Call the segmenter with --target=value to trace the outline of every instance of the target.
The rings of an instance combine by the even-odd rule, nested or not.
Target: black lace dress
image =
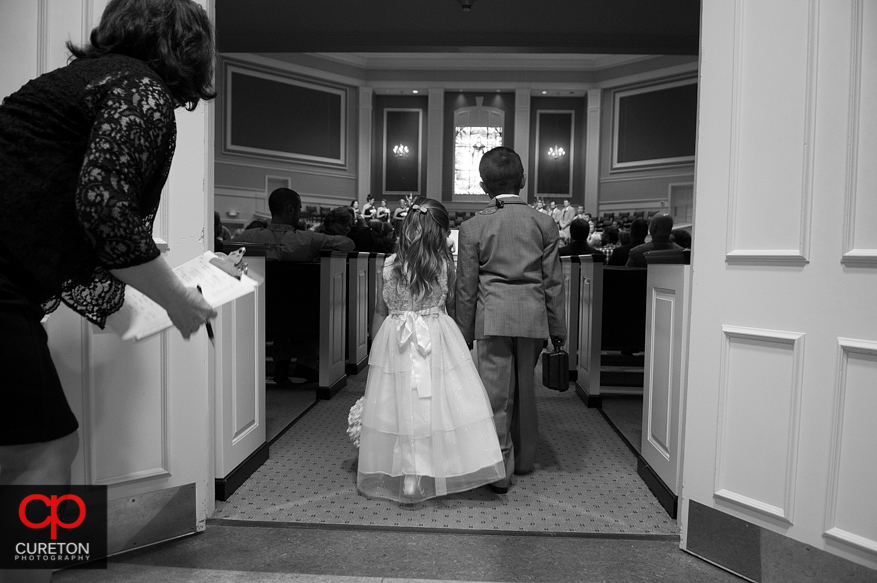
[[[0,445],[45,441],[69,434],[78,427],[63,395],[39,319],[62,302],[102,328],[108,315],[122,307],[125,287],[108,270],[139,265],[160,255],[152,237],[152,225],[173,155],[175,140],[174,102],[163,82],[144,62],[116,54],[96,59],[83,59],[34,79],[0,104],[0,341],[0,358],[5,370],[0,395]]]

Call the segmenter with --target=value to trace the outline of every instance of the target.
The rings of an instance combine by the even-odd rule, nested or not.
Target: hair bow
[[[422,213],[426,214],[428,212],[428,208],[420,206],[420,205],[415,204],[410,207],[411,209],[416,211],[418,210]]]

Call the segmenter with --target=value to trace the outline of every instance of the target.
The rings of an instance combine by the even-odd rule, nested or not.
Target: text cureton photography
[[[64,567],[79,566],[94,568],[105,568],[107,549],[107,499],[106,486],[7,486],[0,493],[0,521],[4,526],[0,535],[0,569],[15,568],[55,569]]]

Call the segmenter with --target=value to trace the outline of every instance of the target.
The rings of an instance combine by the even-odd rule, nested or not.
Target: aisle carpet
[[[349,407],[363,394],[367,370],[348,380],[348,386],[329,401],[320,401],[270,447],[270,459],[226,502],[218,502],[213,519],[291,522],[301,524],[476,531],[551,533],[600,533],[605,534],[678,536],[678,529],[637,475],[635,458],[597,409],[587,409],[572,389],[560,394],[537,385],[540,422],[540,445],[535,473],[516,477],[507,496],[494,495],[488,487],[410,505],[365,498],[355,491],[357,451],[345,434]],[[537,384],[542,372],[536,368]]]

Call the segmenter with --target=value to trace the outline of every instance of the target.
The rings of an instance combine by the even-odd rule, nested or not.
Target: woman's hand
[[[211,319],[216,318],[217,312],[204,299],[200,292],[195,288],[185,288],[185,294],[176,296],[165,308],[174,326],[179,329],[184,339],[187,339]]]
[[[203,298],[197,288],[186,288],[161,257],[136,266],[111,270],[114,276],[145,294],[166,310],[174,326],[179,329],[183,337],[187,339],[210,319],[216,317],[217,313]]]

